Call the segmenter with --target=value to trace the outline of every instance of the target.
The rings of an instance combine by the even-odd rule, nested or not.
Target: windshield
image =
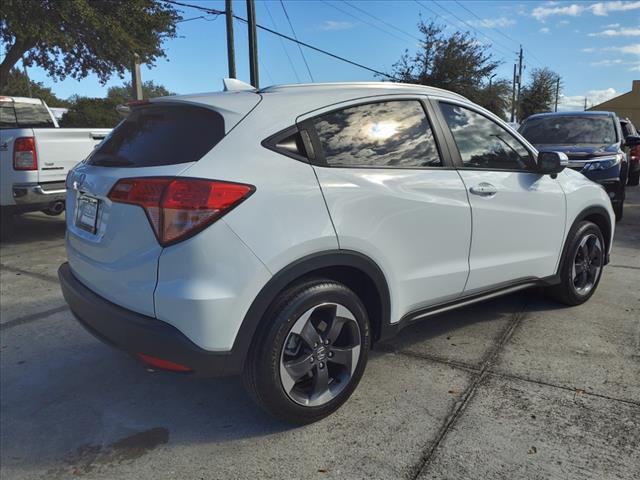
[[[55,125],[49,112],[45,106],[41,104],[6,102],[0,102],[0,128],[4,129],[9,128],[55,128]]]
[[[611,144],[617,141],[614,120],[608,116],[575,116],[557,115],[527,119],[520,129],[520,133],[530,142],[537,145],[545,144],[550,145],[589,144]]]

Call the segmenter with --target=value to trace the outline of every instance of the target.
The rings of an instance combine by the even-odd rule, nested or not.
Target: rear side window
[[[319,117],[313,121],[327,166],[356,167],[394,167],[398,168],[425,167],[436,167],[442,164],[430,125],[423,107],[419,101],[408,100],[375,103],[360,105],[333,112]]]
[[[193,162],[197,161],[213,148],[224,136],[224,119],[219,113],[206,108],[181,105],[154,105],[135,108],[125,120],[120,123],[88,159],[87,164],[99,166],[128,167],[150,167]]]
[[[497,123],[482,115],[469,109],[460,106],[444,103],[439,103],[444,118],[453,136],[464,167],[473,168],[482,168],[492,170],[523,170],[532,169],[535,165],[530,153],[513,135]]]
[[[0,105],[0,128],[56,128],[53,120],[47,108],[41,104],[20,103],[10,102],[2,102]]]

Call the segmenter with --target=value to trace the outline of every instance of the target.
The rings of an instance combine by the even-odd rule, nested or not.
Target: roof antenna
[[[232,78],[223,78],[223,91],[256,91],[255,87],[244,82],[240,80]]]

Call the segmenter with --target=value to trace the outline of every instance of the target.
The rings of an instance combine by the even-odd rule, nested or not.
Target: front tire
[[[366,309],[355,293],[342,284],[331,280],[317,279],[297,285],[280,294],[263,319],[263,324],[250,351],[244,371],[244,383],[251,396],[262,408],[275,417],[290,423],[304,424],[317,421],[331,414],[346,402],[357,386],[365,369],[370,343],[370,328]]]
[[[568,246],[562,264],[560,275],[561,283],[549,288],[548,292],[553,298],[562,303],[573,306],[584,303],[593,295],[600,281],[605,257],[605,242],[600,228],[592,222],[582,220],[568,237]]]
[[[640,183],[640,170],[637,171],[629,173],[627,185],[630,186],[638,186]]]

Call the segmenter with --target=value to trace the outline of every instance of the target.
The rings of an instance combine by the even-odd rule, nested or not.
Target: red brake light
[[[144,208],[160,244],[166,246],[188,238],[221,217],[253,193],[254,186],[229,182],[187,178],[150,178],[123,179],[117,182],[109,194],[109,198],[114,202],[138,205]]]
[[[20,137],[15,139],[13,146],[13,166],[14,170],[37,170],[37,157],[35,145],[35,137]]]

